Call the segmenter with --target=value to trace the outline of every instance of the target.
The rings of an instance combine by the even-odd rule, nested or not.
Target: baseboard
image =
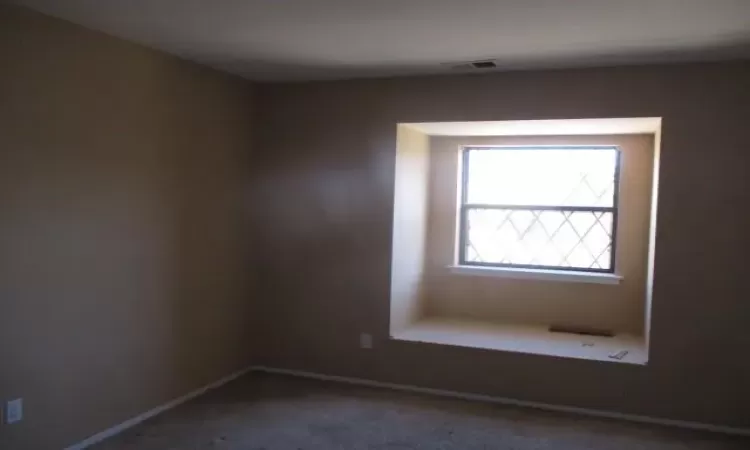
[[[65,450],[82,450],[113,436],[146,420],[181,404],[229,382],[249,372],[252,368],[248,367],[235,372],[209,384],[188,393],[139,415],[131,418],[121,423],[93,435],[75,444],[65,448]]]
[[[458,399],[515,406],[595,417],[612,419],[705,431],[734,435],[750,436],[750,429],[678,420],[658,418],[600,410],[519,400],[509,398],[458,392],[454,391],[383,382],[366,379],[329,375],[317,373],[260,366],[255,366],[251,370],[273,374],[278,374],[373,387],[446,397]]]

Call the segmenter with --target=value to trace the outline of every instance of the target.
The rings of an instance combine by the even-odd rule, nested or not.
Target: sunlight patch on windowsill
[[[645,340],[641,337],[624,334],[618,334],[613,337],[585,336],[573,334],[551,332],[543,326],[485,323],[462,319],[426,318],[410,325],[405,329],[392,334],[391,339],[402,341],[417,342],[530,354],[639,365],[646,365],[648,358],[648,353]],[[616,359],[611,356],[621,352],[628,352],[620,359]]]

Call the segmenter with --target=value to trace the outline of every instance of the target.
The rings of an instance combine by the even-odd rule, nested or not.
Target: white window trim
[[[453,265],[447,267],[451,274],[463,276],[482,276],[500,278],[566,282],[614,285],[618,284],[623,280],[622,276],[611,273],[584,272],[535,269],[528,269],[501,267],[488,267]]]

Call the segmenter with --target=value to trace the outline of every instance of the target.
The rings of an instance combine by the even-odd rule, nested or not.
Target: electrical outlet
[[[373,344],[372,335],[367,333],[361,333],[360,336],[360,347],[364,349],[371,349],[373,348]]]
[[[23,416],[23,404],[21,398],[9,401],[6,403],[5,414],[5,424],[12,424],[21,421]]]

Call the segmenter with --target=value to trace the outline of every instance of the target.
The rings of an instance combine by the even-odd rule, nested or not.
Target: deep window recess
[[[462,152],[462,177],[458,265],[613,273],[614,269],[618,207],[620,151],[614,146],[493,146],[489,147],[463,147]]]

